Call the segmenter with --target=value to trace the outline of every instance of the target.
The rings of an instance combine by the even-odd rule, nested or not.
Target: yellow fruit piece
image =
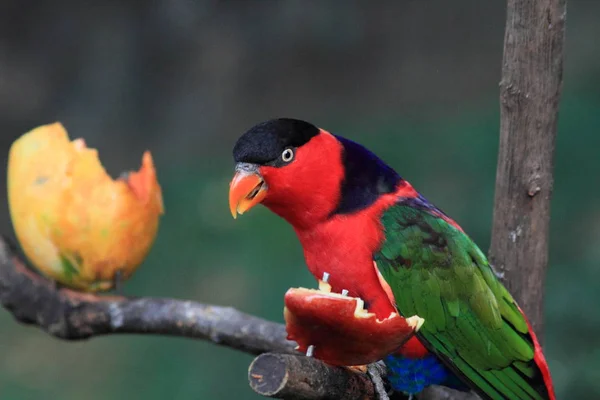
[[[121,279],[127,279],[146,257],[155,239],[158,229],[160,216],[164,213],[161,189],[158,181],[150,152],[144,152],[141,168],[125,177],[114,180],[106,173],[98,158],[97,150],[86,147],[83,138],[70,141],[66,131],[60,122],[37,127],[17,139],[11,146],[8,163],[8,196],[11,219],[18,239],[25,254],[36,268],[46,276],[74,289],[89,291],[109,290],[113,287],[117,271],[121,271]]]

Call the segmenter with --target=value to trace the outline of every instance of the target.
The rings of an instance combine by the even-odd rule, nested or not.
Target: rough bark
[[[271,351],[294,353],[295,342],[286,340],[285,326],[280,324],[249,315],[232,308],[174,299],[158,298],[130,298],[119,296],[99,296],[78,292],[65,288],[57,288],[55,284],[30,270],[16,257],[12,247],[4,240],[0,240],[0,303],[21,323],[37,326],[51,335],[64,340],[80,340],[107,334],[158,334],[206,340],[253,354]]]
[[[277,398],[294,399],[339,399],[358,400],[374,398],[374,386],[366,373],[355,373],[346,368],[333,368],[312,357],[297,357],[284,354],[266,353],[257,357],[250,366],[248,376],[250,385],[255,392],[264,396]]]
[[[539,339],[542,333],[543,307],[543,286],[548,259],[548,248],[550,205],[553,186],[553,168],[559,104],[562,82],[566,10],[566,0],[508,0],[500,97],[501,110],[500,135],[490,260],[504,279],[507,286],[529,318]]]

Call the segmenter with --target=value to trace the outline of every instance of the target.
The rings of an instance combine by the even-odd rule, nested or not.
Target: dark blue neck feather
[[[398,184],[402,179],[397,173],[374,154],[359,144],[342,137],[335,136],[341,143],[343,147],[342,161],[344,166],[345,176],[341,186],[341,196],[337,208],[333,211],[331,215],[346,214],[354,213],[366,208],[372,204],[381,196],[385,194],[392,193],[396,190]]]

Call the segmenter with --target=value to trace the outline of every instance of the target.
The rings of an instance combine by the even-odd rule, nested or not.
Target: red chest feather
[[[344,289],[348,290],[351,296],[360,296],[365,302],[365,307],[376,314],[378,318],[385,318],[397,310],[381,282],[376,269],[373,264],[373,255],[379,248],[384,239],[384,232],[380,220],[382,211],[397,201],[399,195],[405,195],[407,188],[402,186],[397,193],[382,196],[378,201],[368,208],[357,213],[340,215],[335,216],[308,229],[295,228],[303,247],[306,261],[309,269],[316,279],[322,279],[324,273],[328,273],[330,277],[328,282],[332,287],[333,291],[340,292]]]
[[[324,273],[329,273],[329,282],[333,291],[340,292],[344,289],[348,290],[351,296],[360,296],[365,302],[366,308],[375,313],[378,318],[386,318],[391,312],[395,311],[379,281],[376,271],[373,266],[372,254],[381,242],[382,232],[376,228],[374,221],[369,221],[363,217],[343,216],[337,216],[309,231],[297,231],[298,235],[303,246],[307,265],[312,274],[318,279],[322,279]]]

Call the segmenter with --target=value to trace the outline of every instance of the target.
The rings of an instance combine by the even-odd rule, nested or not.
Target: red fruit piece
[[[284,298],[285,303],[284,316],[289,340],[297,341],[299,351],[306,352],[310,345],[314,345],[313,356],[329,364],[340,366],[353,366],[369,364],[383,358],[399,349],[420,327],[424,321],[421,317],[415,316],[406,319],[394,312],[387,318],[380,320],[363,308],[364,303],[361,299],[321,290],[301,288],[290,288]],[[329,290],[329,285],[321,283],[325,290]]]

